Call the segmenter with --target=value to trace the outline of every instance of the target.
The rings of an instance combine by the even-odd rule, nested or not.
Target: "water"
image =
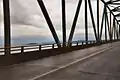
[[[44,37],[39,36],[41,37],[37,36],[28,36],[24,37],[16,37],[12,38],[11,42],[12,46],[18,46],[25,45],[36,44],[40,45],[38,44],[48,44],[46,43],[50,44],[55,43],[54,39],[52,37],[48,37],[42,36]],[[72,39],[74,40],[72,41],[78,41],[79,40],[84,41],[84,37],[76,37]],[[3,46],[4,43],[2,38],[0,38],[0,47],[4,47]],[[95,40],[92,38],[88,39],[91,40]],[[62,40],[61,41],[62,43]]]
[[[53,40],[53,39],[45,37],[39,37],[36,36],[32,37],[24,37],[12,38],[12,46],[18,46],[29,45],[33,45],[36,44],[34,45],[47,44],[52,44],[56,42]],[[24,47],[27,48],[31,48],[38,47],[36,49],[32,49],[24,50],[24,52],[35,51],[35,50],[39,50],[39,46],[34,46],[32,47]],[[21,51],[21,48],[22,47],[11,49],[12,50],[20,49],[20,50],[16,51],[12,51],[11,54],[18,53],[22,52]],[[52,47],[52,45],[45,45],[47,46],[51,46],[51,47],[46,47],[42,48],[42,50],[47,49],[52,49]],[[0,43],[1,47],[3,47],[3,39],[0,38]],[[78,41],[78,39],[75,39],[74,37],[74,41]],[[0,53],[0,55],[4,55],[4,53]],[[84,39],[80,39],[82,40],[79,40],[80,41],[84,41]],[[0,51],[4,51],[5,50],[1,49]],[[73,44],[73,46],[77,45],[75,44],[77,43]],[[57,47],[58,46],[54,47],[57,48]],[[62,41],[61,42],[62,44]],[[81,44],[81,43],[80,42],[80,44]],[[42,45],[42,47],[43,47],[43,46]]]
[[[51,38],[46,37],[32,36],[28,36],[24,37],[16,37],[12,38],[11,42],[12,46],[24,45],[32,43],[40,44],[47,43],[55,43],[53,39]],[[0,38],[0,47],[4,47],[3,46],[4,43],[2,38]]]

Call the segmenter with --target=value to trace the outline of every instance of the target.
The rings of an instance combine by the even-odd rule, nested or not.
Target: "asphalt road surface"
[[[0,80],[120,80],[120,42],[116,42],[114,43],[106,44],[99,46],[81,50],[75,51],[65,54],[54,56],[42,59],[31,61],[24,63],[19,64],[5,67],[0,68]]]

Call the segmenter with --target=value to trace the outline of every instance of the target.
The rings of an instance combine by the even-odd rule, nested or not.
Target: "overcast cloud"
[[[12,35],[13,38],[25,36],[36,36],[52,38],[50,39],[53,40],[51,33],[48,27],[41,11],[39,6],[37,2],[37,0],[10,0],[11,15],[11,19]],[[52,21],[54,25],[58,35],[60,38],[61,39],[62,32],[61,25],[61,0],[44,0],[45,5],[50,15]],[[67,35],[69,35],[70,30],[72,23],[75,12],[77,6],[78,0],[66,0],[66,5],[67,29]],[[78,20],[76,32],[75,32],[77,36],[80,34],[82,34],[83,36],[84,30],[84,0],[83,1],[80,13],[80,15]],[[89,22],[88,20],[90,30],[89,31],[90,35],[93,35],[93,29],[91,29],[92,27],[91,19],[89,16]],[[95,5],[96,7],[96,1],[94,0],[92,0],[92,4],[94,15],[96,16],[96,10]],[[1,17],[0,20],[1,25],[0,27],[1,31],[0,36],[3,36],[3,23],[2,25],[3,20]],[[2,9],[2,7],[0,7],[0,16],[3,16]],[[2,6],[2,2],[0,2],[0,6]],[[102,7],[103,6],[99,7],[102,8]],[[94,17],[96,18],[98,17]],[[88,12],[89,14],[89,11]],[[101,14],[100,15],[101,17]]]

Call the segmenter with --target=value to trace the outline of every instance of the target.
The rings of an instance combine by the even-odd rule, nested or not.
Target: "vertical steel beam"
[[[115,20],[115,28],[116,38],[117,40],[117,25]]]
[[[119,23],[118,21],[117,29],[118,41],[119,39]]]
[[[111,19],[112,15],[110,10],[110,40],[112,40],[112,29],[111,22],[112,24]]]
[[[117,40],[117,35],[116,28],[117,24],[116,26],[116,19],[115,21],[115,27],[114,27],[116,38]]]
[[[88,18],[87,9],[87,0],[85,0],[85,40],[87,45],[88,43],[88,25],[87,16]]]
[[[119,40],[120,38],[120,24],[119,26]]]
[[[60,48],[60,42],[56,32],[53,25],[48,13],[44,4],[42,0],[37,0],[39,4],[43,14],[49,27],[55,41]]]
[[[116,35],[118,41],[118,24],[116,20],[116,23],[115,29]]]
[[[65,7],[65,0],[62,0],[62,25],[63,37],[63,47],[67,46],[66,45],[66,14],[65,10],[66,12]]]
[[[80,10],[81,4],[82,4],[82,0],[79,0],[76,12],[73,22],[70,34],[68,41],[69,44],[72,40],[74,33],[76,25],[78,18]]]
[[[11,36],[10,33],[11,35],[10,30],[10,13],[9,4],[9,0],[3,0],[4,16],[4,43],[5,51],[5,55],[10,55],[11,39]]]
[[[117,41],[119,39],[119,35],[118,28],[119,30],[118,26],[118,22],[117,25],[117,29],[116,27],[117,37]]]
[[[113,30],[112,19],[111,22],[111,40],[113,40]]]
[[[111,33],[113,41],[114,39],[114,17],[113,20],[112,25],[113,23],[111,30],[112,32]]]
[[[118,23],[117,28],[118,38],[119,40],[119,25]]]
[[[99,37],[100,39],[99,32],[99,0],[97,0],[97,28],[98,38],[98,43],[100,40]]]
[[[113,29],[114,39],[115,41],[115,17],[113,20]]]
[[[106,21],[107,23],[106,17],[105,15],[105,39],[107,42],[107,24]],[[106,6],[105,8],[105,13],[106,11]]]
[[[90,13],[93,26],[94,32],[94,33],[96,40],[98,40],[98,36],[97,35],[95,23],[93,14],[92,9],[91,3],[90,0],[88,0],[88,2]]]
[[[114,41],[116,38],[115,27],[114,30]]]
[[[110,32],[110,28],[109,23],[107,10],[105,12],[106,15],[107,25],[109,37],[110,40],[110,35],[111,37],[110,33],[111,34]]]

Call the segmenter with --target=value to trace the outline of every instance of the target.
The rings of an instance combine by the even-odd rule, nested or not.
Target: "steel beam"
[[[100,36],[100,40],[101,40],[103,29],[103,24],[105,16],[105,4],[104,7],[103,12],[101,25]]]
[[[117,25],[117,20],[115,23],[115,29],[116,37],[118,40],[118,36]]]
[[[117,22],[118,22],[114,14],[111,10],[108,6],[104,0],[101,0],[106,6],[109,10],[110,11],[111,11],[111,13],[114,17]]]
[[[110,40],[112,40],[112,30],[111,21],[112,15],[110,10]]]
[[[10,11],[9,4],[9,0],[3,0],[4,16],[4,43],[5,51],[5,55],[10,55],[11,39],[10,26]]]
[[[119,26],[119,40],[120,38],[120,24]]]
[[[46,8],[42,0],[37,0],[41,9],[44,16],[49,27],[55,41],[60,48],[60,41],[55,30],[51,20],[48,13]]]
[[[63,47],[67,46],[66,45],[66,15],[65,4],[65,0],[62,0],[62,25],[63,37]]]
[[[120,0],[109,0],[112,2],[119,2]]]
[[[107,23],[106,17],[105,15],[105,39],[107,42],[107,24],[106,21]],[[106,11],[106,6],[105,8],[105,13]]]
[[[120,3],[110,3],[108,4],[116,5],[120,5]]]
[[[112,37],[114,41],[114,20],[113,18],[113,24],[111,32],[112,30],[111,34],[112,32]]]
[[[112,33],[111,31],[112,35],[112,39],[114,40],[114,36],[113,38],[114,34],[114,23],[112,27]],[[114,21],[113,20],[113,22],[114,22]]]
[[[108,30],[109,38],[111,37],[110,28],[108,19],[107,10],[106,8],[105,15],[106,13],[106,18]]]
[[[88,0],[88,2],[90,13],[93,26],[94,34],[97,41],[98,39],[98,38],[96,30],[95,22],[92,10],[92,8],[90,0]]]
[[[116,21],[116,25],[115,28],[117,40],[118,40],[118,23]]]
[[[119,24],[117,24],[117,41],[119,38]]]
[[[81,4],[82,4],[82,0],[79,0],[76,12],[73,22],[71,30],[68,41],[69,44],[71,42],[73,37],[76,25],[78,18],[80,10]]]
[[[87,45],[88,43],[88,22],[87,19],[88,21],[87,17],[88,19],[87,8],[87,0],[85,0],[85,40]]]
[[[119,22],[116,18],[114,14],[108,6],[108,4],[103,0],[101,0],[106,6],[110,11],[110,12],[113,16],[114,18],[113,23],[113,27],[114,25],[114,20],[116,20],[119,25]],[[113,35],[113,29],[114,30],[115,30],[114,27],[113,28],[111,33],[112,33],[111,35]],[[114,40],[115,38],[115,31],[114,31]],[[119,4],[120,6],[120,3],[118,3]]]
[[[97,29],[98,37],[98,41],[100,41],[100,40],[99,37],[100,39],[99,32],[99,0],[97,0]]]
[[[113,19],[113,29],[114,33],[113,31],[114,35],[114,41],[115,39],[115,19]]]

